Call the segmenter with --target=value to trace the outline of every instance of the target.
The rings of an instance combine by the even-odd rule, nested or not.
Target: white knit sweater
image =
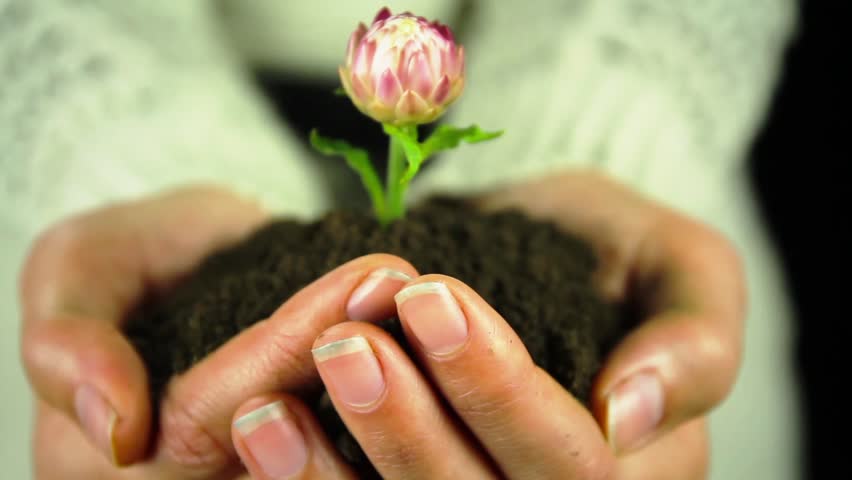
[[[430,16],[454,19],[462,5],[467,13],[468,82],[466,92],[445,121],[508,131],[500,140],[447,153],[414,183],[412,201],[434,192],[469,193],[575,166],[595,166],[672,205],[708,221],[729,234],[746,256],[753,302],[742,385],[714,420],[714,474],[719,478],[794,478],[797,425],[789,371],[787,309],[773,257],[753,216],[741,162],[766,111],[783,51],[794,27],[793,0],[662,0],[400,1],[142,0],[0,0],[0,238],[10,253],[0,259],[13,268],[20,260],[21,246],[47,224],[77,210],[190,182],[217,182],[255,196],[279,212],[310,218],[333,206],[323,177],[306,148],[273,116],[247,75],[251,64],[324,79],[333,76],[351,30],[359,20],[368,21],[381,4]]]

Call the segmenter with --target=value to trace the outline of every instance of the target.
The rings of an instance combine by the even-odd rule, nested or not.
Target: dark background
[[[786,55],[783,73],[765,124],[755,140],[749,160],[751,177],[774,241],[781,254],[790,294],[796,310],[796,357],[805,417],[805,460],[803,479],[837,478],[839,472],[849,472],[847,455],[837,454],[838,446],[850,444],[841,425],[847,423],[840,409],[846,403],[839,390],[845,386],[846,347],[849,314],[839,307],[852,293],[841,264],[851,243],[841,230],[849,227],[849,201],[841,196],[849,190],[847,167],[852,159],[846,139],[852,136],[848,119],[852,113],[845,98],[851,82],[840,70],[852,68],[852,44],[849,40],[852,24],[847,13],[850,0],[805,0],[800,2],[799,29]],[[323,134],[335,137],[354,138],[376,150],[374,158],[383,158],[385,139],[377,123],[365,122],[347,99],[329,95],[335,85],[319,86],[309,81],[287,80],[261,73],[258,79],[280,110],[304,136],[312,126],[320,126]],[[345,181],[358,181],[353,175]]]
[[[846,377],[844,366],[849,364],[843,347],[848,348],[848,313],[840,306],[852,292],[844,278],[849,239],[841,230],[849,227],[848,193],[849,135],[848,77],[840,72],[852,66],[849,37],[852,26],[849,21],[847,0],[815,0],[801,2],[800,30],[787,55],[784,74],[766,124],[754,145],[750,162],[752,177],[774,239],[781,252],[790,292],[795,303],[798,332],[796,358],[806,416],[805,479],[834,478],[848,474],[848,454],[838,456],[839,445],[849,445],[843,425],[848,424],[840,409],[845,402],[840,392]]]

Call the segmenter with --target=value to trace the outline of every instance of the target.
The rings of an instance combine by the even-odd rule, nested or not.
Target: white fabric
[[[596,166],[656,198],[716,225],[737,243],[746,261],[751,297],[743,374],[732,396],[713,416],[713,478],[796,478],[799,424],[791,366],[790,313],[775,259],[757,219],[741,167],[744,155],[763,116],[777,75],[780,56],[793,31],[793,0],[619,1],[564,0],[455,2],[448,0],[373,1],[155,0],[0,0],[0,267],[2,355],[0,373],[10,392],[1,412],[0,462],[9,478],[28,478],[28,398],[17,360],[14,275],[34,234],[59,218],[85,208],[189,182],[217,182],[258,197],[278,212],[310,218],[333,206],[325,183],[311,156],[269,112],[246,75],[250,62],[306,76],[331,78],[355,22],[368,20],[383,3],[433,17],[454,18],[463,3],[472,16],[465,40],[469,63],[467,90],[446,121],[508,131],[499,141],[460,149],[441,158],[416,181],[411,201],[437,191],[468,193],[570,167]]]

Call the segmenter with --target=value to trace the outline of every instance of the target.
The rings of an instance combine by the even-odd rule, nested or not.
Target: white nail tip
[[[108,437],[110,452],[110,456],[113,464],[118,466],[120,465],[116,446],[115,437],[115,429],[118,419],[116,412],[111,410],[109,414],[108,427]]]
[[[412,298],[420,295],[433,294],[451,296],[448,288],[445,284],[438,282],[425,282],[409,286],[401,290],[394,296],[395,302],[399,305]]]
[[[356,336],[336,341],[330,343],[312,350],[313,358],[318,362],[323,362],[341,356],[366,351],[372,351],[368,341],[363,336]]]
[[[358,304],[367,296],[371,294],[379,284],[386,279],[390,279],[405,282],[409,281],[413,278],[402,272],[388,268],[381,268],[370,273],[360,286],[354,291],[349,301],[349,304]]]
[[[279,420],[283,419],[286,411],[283,401],[279,400],[254,410],[238,418],[234,423],[235,428],[244,436],[248,435],[261,426],[274,420]]]
[[[411,280],[413,278],[403,272],[388,268],[381,268],[376,270],[369,275],[372,277],[385,278],[389,278],[404,281],[406,282]]]
[[[617,411],[616,413],[617,403],[614,394],[610,393],[607,397],[606,424],[606,434],[607,440],[611,448],[615,450],[617,445],[615,437],[616,435],[616,425]]]

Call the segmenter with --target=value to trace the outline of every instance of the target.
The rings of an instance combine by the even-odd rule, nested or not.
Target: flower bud
[[[464,85],[464,49],[456,44],[452,33],[447,26],[407,13],[392,15],[388,8],[384,8],[377,15],[369,29],[362,23],[351,36],[347,49],[345,64],[338,69],[344,90],[359,110],[379,122],[398,126],[428,123],[436,120],[461,93]]]

